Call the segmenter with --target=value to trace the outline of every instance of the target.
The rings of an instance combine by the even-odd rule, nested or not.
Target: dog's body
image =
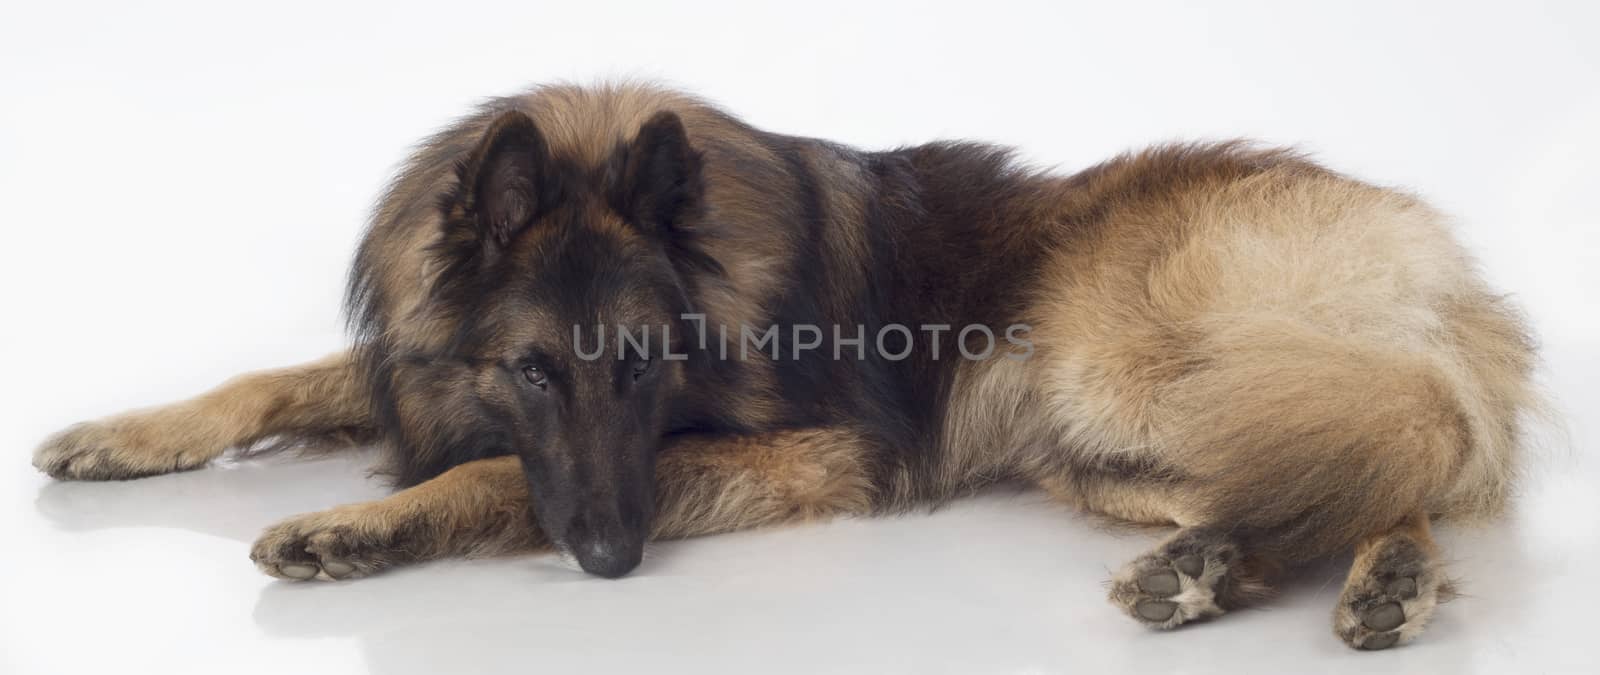
[[[379,439],[404,490],[387,499],[293,519],[268,530],[252,554],[264,571],[285,578],[348,577],[434,556],[502,554],[559,545],[600,575],[626,572],[637,560],[615,545],[629,529],[669,538],[938,502],[1003,479],[1033,483],[1084,509],[1139,523],[1179,525],[1179,533],[1117,575],[1111,598],[1138,620],[1161,628],[1215,615],[1266,594],[1271,575],[1287,565],[1355,549],[1358,557],[1336,616],[1336,631],[1353,647],[1382,648],[1416,636],[1446,589],[1427,530],[1431,516],[1488,517],[1503,507],[1516,462],[1519,415],[1531,405],[1532,348],[1515,314],[1482,284],[1436,214],[1411,197],[1339,177],[1291,154],[1235,144],[1166,147],[1126,156],[1066,178],[1024,169],[994,147],[948,142],[878,153],[757,131],[694,99],[654,87],[550,87],[498,101],[423,144],[383,199],[357,259],[349,297],[358,338],[352,352],[299,368],[248,376],[192,401],[72,428],[42,446],[35,463],[58,478],[123,479],[202,465],[228,448],[270,439]],[[614,379],[639,393],[575,394],[541,403],[594,365],[526,365],[508,349],[579,340],[571,325],[621,321],[670,327],[683,361],[639,362]],[[722,358],[746,346],[740,328],[779,329],[757,358]],[[518,434],[551,440],[566,455],[528,449]],[[885,345],[874,338],[894,324],[908,328]],[[630,495],[645,495],[654,510],[641,516]],[[710,340],[684,340],[708,325]]]

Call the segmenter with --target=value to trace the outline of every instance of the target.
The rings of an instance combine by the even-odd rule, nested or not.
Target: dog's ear
[[[621,147],[614,159],[616,171],[611,186],[611,205],[630,222],[646,231],[668,236],[700,211],[703,199],[702,164],[701,156],[691,145],[685,129],[678,115],[668,110],[656,114],[643,125],[632,142]]]
[[[548,148],[542,135],[531,118],[517,110],[502,114],[491,123],[477,149],[459,168],[463,211],[476,239],[491,251],[502,249],[521,231],[535,221],[542,210],[550,208],[555,197],[552,191]]]

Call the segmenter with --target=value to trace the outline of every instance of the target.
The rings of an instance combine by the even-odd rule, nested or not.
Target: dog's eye
[[[538,368],[531,366],[525,366],[522,371],[526,379],[532,384],[542,389],[546,387],[548,382],[546,374]]]
[[[632,367],[633,378],[636,380],[643,376],[649,369],[651,365],[650,359],[642,357],[635,360]]]

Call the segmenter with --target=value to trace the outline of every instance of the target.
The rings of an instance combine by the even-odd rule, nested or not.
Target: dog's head
[[[518,111],[497,117],[474,152],[458,166],[459,188],[442,200],[444,230],[433,252],[438,271],[433,301],[457,313],[450,358],[466,363],[479,411],[471,422],[521,456],[538,522],[547,536],[591,573],[607,577],[623,576],[639,564],[654,509],[654,462],[668,423],[669,403],[683,379],[681,356],[689,341],[681,316],[692,310],[682,267],[693,257],[686,228],[702,209],[701,161],[677,116],[665,111],[647,120],[632,139],[618,140],[606,160],[595,166],[553,152],[534,120]]]

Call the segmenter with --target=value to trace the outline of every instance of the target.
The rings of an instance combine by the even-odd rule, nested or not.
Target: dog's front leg
[[[268,529],[255,544],[251,557],[266,574],[292,580],[356,578],[398,565],[445,557],[498,555],[545,550],[550,545],[533,520],[533,507],[517,457],[507,456],[465,463],[417,486],[376,501],[295,517]],[[867,512],[874,501],[865,464],[868,445],[856,434],[839,429],[811,429],[742,436],[700,434],[676,436],[666,446],[657,465],[657,501],[653,538],[679,538]]]
[[[308,364],[245,374],[193,399],[77,424],[46,440],[34,453],[33,464],[53,477],[65,480],[121,480],[199,468],[231,448],[246,446],[271,438],[288,444],[351,445],[374,437],[367,386],[349,353],[342,352]]]
[[[266,574],[290,580],[359,578],[396,566],[445,557],[501,555],[541,549],[546,543],[532,519],[529,499],[519,459],[511,455],[463,463],[432,479],[379,500],[343,506],[290,518],[269,528],[255,541],[250,557]]]
[[[874,493],[867,467],[870,444],[860,436],[842,428],[791,430],[744,436],[686,435],[675,438],[664,450],[657,468],[657,508],[652,535],[656,538],[677,538],[733,531],[790,522],[824,519],[839,515],[865,514],[873,507]]]

